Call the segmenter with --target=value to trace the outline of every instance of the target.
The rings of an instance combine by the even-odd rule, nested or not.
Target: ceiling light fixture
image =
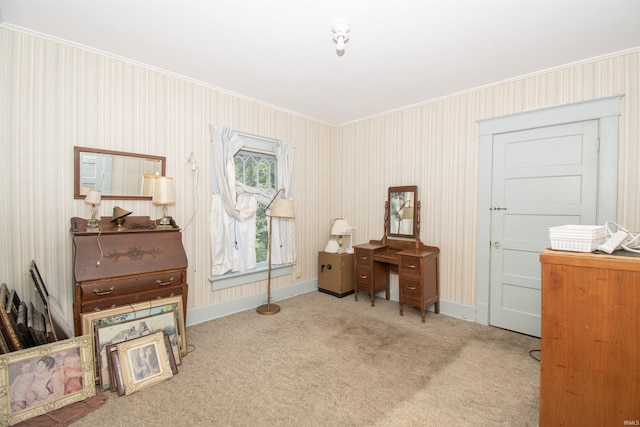
[[[338,54],[342,54],[344,51],[346,42],[348,42],[349,38],[349,32],[351,28],[349,23],[342,20],[338,20],[333,22],[331,29],[333,33],[333,40],[336,44]]]

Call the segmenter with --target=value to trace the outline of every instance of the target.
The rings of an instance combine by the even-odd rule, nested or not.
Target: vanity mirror
[[[158,156],[96,149],[76,146],[74,150],[74,199],[80,199],[84,198],[89,188],[93,188],[102,192],[102,199],[143,199],[150,200],[152,196],[143,194],[143,179],[145,174],[160,175],[165,176],[166,158]]]
[[[388,194],[388,199],[386,205],[385,231],[387,236],[394,237],[419,239],[419,211],[420,207],[418,199],[417,186],[401,186],[399,187],[389,187]]]

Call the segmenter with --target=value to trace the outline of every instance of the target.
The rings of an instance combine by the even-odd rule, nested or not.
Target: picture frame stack
[[[116,392],[120,396],[129,394],[169,378],[178,373],[178,367],[187,352],[182,295],[132,304],[94,312],[81,313],[82,334],[89,335],[92,343],[95,361],[95,377],[99,390]],[[145,363],[153,366],[147,375],[140,375],[139,371]],[[147,360],[143,364],[140,352],[146,352]]]
[[[12,425],[86,399],[96,395],[93,347],[89,336],[74,337],[70,330],[62,309],[55,299],[49,294],[35,261],[31,262],[30,272],[37,296],[34,301],[22,301],[16,289],[10,289],[5,282],[0,285],[0,389],[6,392],[0,392],[0,425]]]
[[[36,263],[32,259],[30,271],[36,293],[40,298],[35,301],[22,301],[16,289],[9,288],[5,282],[0,285],[0,354],[4,354],[46,344],[64,340],[75,336],[70,329],[61,306],[53,296],[49,294]]]
[[[182,358],[187,355],[184,308],[182,295],[164,298],[82,314],[82,329],[80,336],[74,337],[60,305],[48,290],[36,263],[31,261],[30,272],[37,296],[35,302],[22,301],[15,289],[10,289],[5,282],[0,285],[0,390],[6,390],[0,393],[0,425],[12,425],[83,400],[96,394],[97,390],[117,392],[119,396],[131,394],[177,375]]]

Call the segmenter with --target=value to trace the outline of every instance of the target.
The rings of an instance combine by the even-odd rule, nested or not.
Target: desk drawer
[[[140,302],[169,297],[180,295],[182,295],[183,288],[179,286],[154,289],[146,292],[131,294],[127,294],[105,297],[98,300],[84,301],[81,306],[81,312],[83,313],[107,309],[119,306],[134,304]]]
[[[183,274],[183,270],[175,270],[166,272],[152,274],[111,280],[105,280],[80,284],[80,288],[83,305],[86,303],[107,298],[109,299],[152,291],[157,291],[163,289],[181,287],[184,281]]]
[[[404,278],[404,276],[400,282],[400,287],[401,303],[405,303],[417,306],[421,306],[424,295],[424,290],[421,282],[418,278],[414,279],[410,278]]]

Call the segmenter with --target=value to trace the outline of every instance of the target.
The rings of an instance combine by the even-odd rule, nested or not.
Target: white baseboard
[[[186,322],[186,326],[194,325],[211,320],[255,308],[266,302],[267,294],[266,289],[265,292],[238,298],[231,300],[191,309],[187,309]],[[317,280],[314,280],[306,282],[300,283],[281,288],[273,289],[271,301],[276,302],[299,295],[310,292],[317,291]]]
[[[266,302],[266,291],[260,293],[231,300],[190,309],[187,310],[186,323],[186,327],[251,309],[253,309]],[[272,302],[280,301],[310,292],[317,292],[317,278],[310,281],[299,283],[285,287],[272,290]],[[476,307],[448,301],[440,300],[440,314],[473,322],[476,321]],[[399,301],[398,288],[391,288],[390,299],[394,301]],[[431,306],[428,310],[433,311],[435,307]],[[379,295],[384,299],[384,292]]]

